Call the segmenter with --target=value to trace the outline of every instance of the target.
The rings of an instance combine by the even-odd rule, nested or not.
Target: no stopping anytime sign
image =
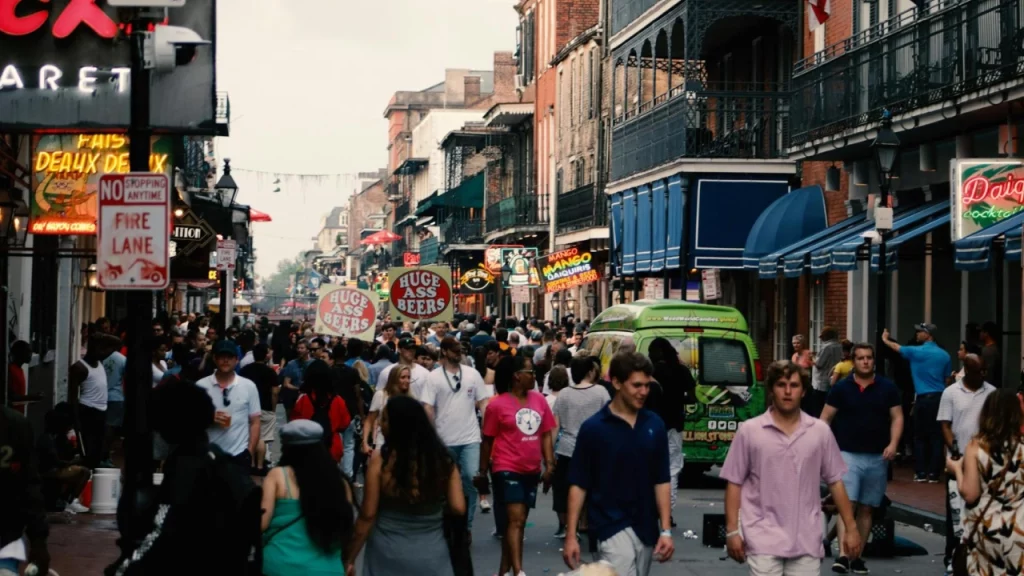
[[[425,266],[414,268],[392,268],[389,274],[390,286],[390,311],[393,321],[447,321],[453,319],[453,291],[451,287],[451,268],[440,266]]]

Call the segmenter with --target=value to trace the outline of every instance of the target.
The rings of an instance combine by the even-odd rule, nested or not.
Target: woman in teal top
[[[281,576],[297,574],[324,576],[345,575],[341,548],[348,540],[353,522],[352,492],[329,453],[322,426],[310,420],[294,420],[280,430],[283,451],[279,466],[272,469],[265,479],[262,488],[263,572],[265,576]]]

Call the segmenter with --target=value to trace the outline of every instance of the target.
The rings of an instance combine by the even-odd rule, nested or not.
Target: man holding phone
[[[228,341],[221,341],[216,344],[213,350],[215,373],[201,380],[196,384],[207,392],[215,408],[214,424],[208,431],[209,440],[234,458],[239,466],[248,471],[255,466],[254,457],[255,449],[260,437],[260,427],[261,407],[258,390],[253,382],[234,373],[239,360],[236,345]]]

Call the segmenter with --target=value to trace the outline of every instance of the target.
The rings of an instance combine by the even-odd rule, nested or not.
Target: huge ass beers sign
[[[317,333],[354,338],[366,341],[372,340],[374,336],[378,297],[372,292],[349,287],[330,284],[324,284],[320,286],[316,314],[315,329]]]
[[[453,319],[453,292],[451,286],[451,271],[448,267],[438,266],[426,266],[413,268],[393,268],[389,274],[391,286],[389,298],[390,302],[390,313],[393,320],[400,321],[447,321]]]

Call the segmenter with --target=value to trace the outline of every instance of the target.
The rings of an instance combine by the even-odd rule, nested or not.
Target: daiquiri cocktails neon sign
[[[955,185],[952,225],[952,233],[954,241],[972,234],[1024,211],[1024,162],[1000,160],[963,160],[953,162],[951,180]]]

